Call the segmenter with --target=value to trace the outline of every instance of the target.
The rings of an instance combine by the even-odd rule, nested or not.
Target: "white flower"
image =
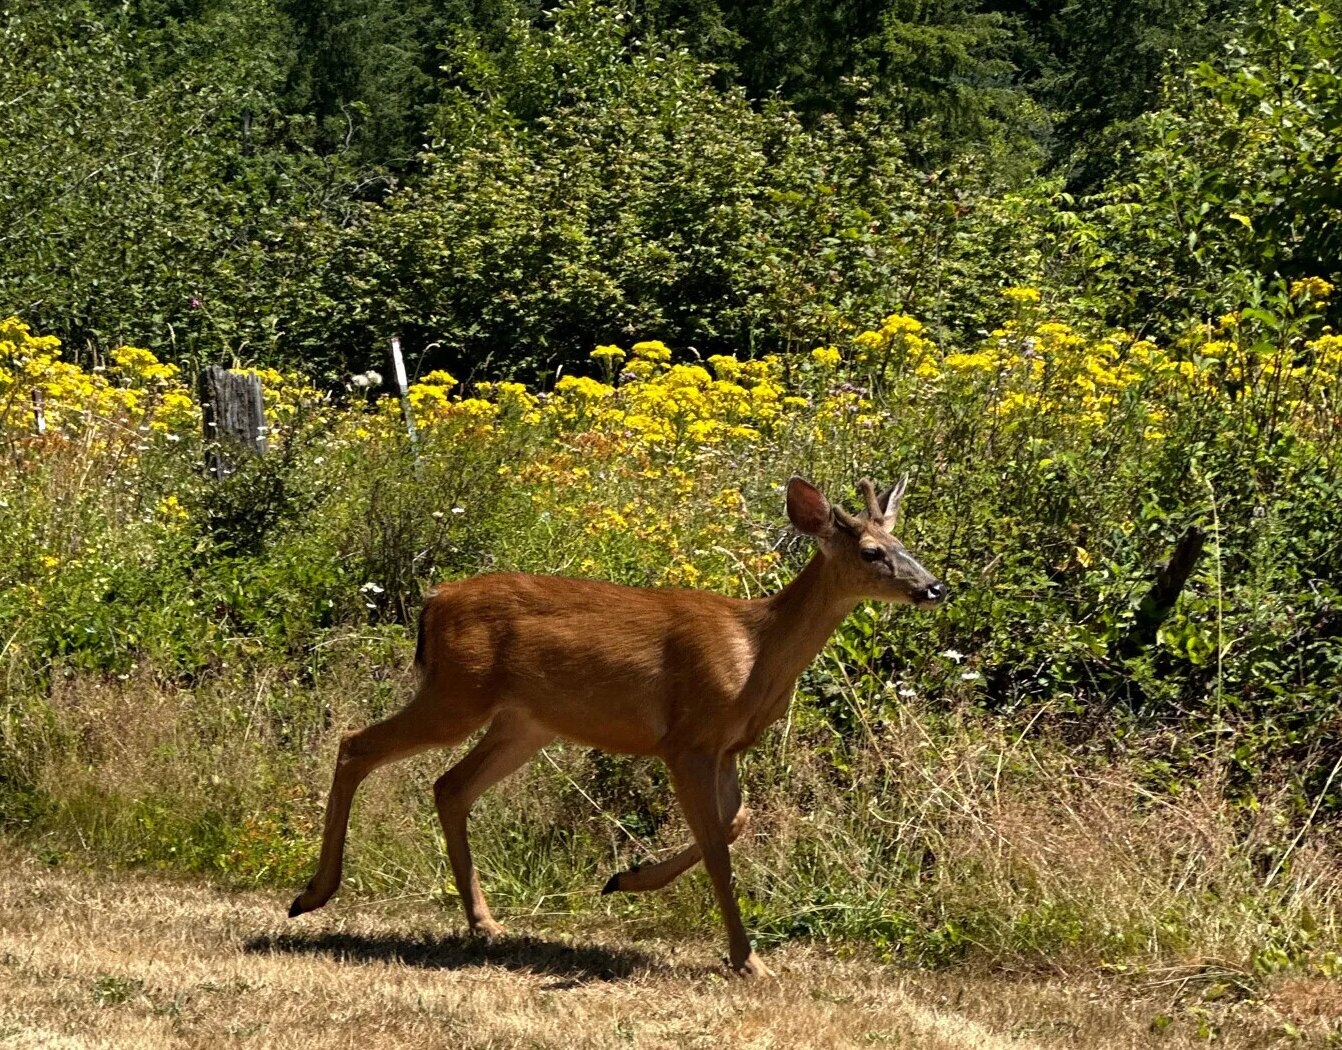
[[[981,678],[980,673],[973,671],[965,671],[960,676],[963,681],[973,681]]]
[[[443,512],[435,510],[430,514],[431,518],[437,521],[442,520],[445,516]]]
[[[370,581],[363,584],[360,588],[360,592],[371,594],[379,594],[384,593],[384,588],[374,582]]]
[[[465,513],[465,508],[459,506],[455,506],[451,508],[451,512],[455,515],[461,515]]]
[[[958,663],[964,661],[965,655],[957,650],[951,648],[939,653],[942,657]]]
[[[917,696],[916,690],[908,686],[904,686],[896,690],[899,696],[907,698],[912,698]]]

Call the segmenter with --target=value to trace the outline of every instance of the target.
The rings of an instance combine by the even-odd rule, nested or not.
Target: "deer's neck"
[[[818,551],[799,575],[781,591],[760,601],[763,608],[758,637],[758,664],[766,665],[768,673],[765,677],[776,687],[790,689],[797,677],[821,650],[842,621],[858,605],[858,599],[844,592],[837,586],[823,553]]]

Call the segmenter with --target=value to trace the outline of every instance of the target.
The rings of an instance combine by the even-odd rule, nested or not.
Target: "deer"
[[[880,493],[868,478],[857,483],[866,507],[856,514],[829,502],[816,486],[795,475],[786,485],[785,509],[793,528],[814,540],[817,550],[799,574],[772,595],[746,600],[703,590],[629,587],[596,580],[499,572],[439,585],[427,594],[421,613],[415,659],[420,684],[409,704],[385,720],[341,737],[316,872],[288,910],[291,918],[322,907],[339,889],[349,814],[356,788],[374,769],[428,749],[453,747],[487,726],[476,746],[434,783],[433,795],[458,893],[471,934],[494,939],[504,931],[486,904],[467,839],[467,817],[482,792],[517,770],[556,738],[611,752],[662,759],[693,841],[668,859],[614,873],[601,893],[640,893],[659,889],[703,861],[727,932],[730,968],[744,977],[770,976],[752,947],[734,894],[729,848],[746,830],[750,812],[743,802],[736,760],[787,712],[798,678],[844,619],[865,599],[931,609],[945,601],[948,587],[924,568],[892,533],[908,478]]]

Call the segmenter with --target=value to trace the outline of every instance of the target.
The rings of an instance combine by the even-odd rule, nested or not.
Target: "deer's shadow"
[[[497,966],[514,971],[561,978],[556,987],[566,987],[594,981],[619,981],[644,973],[665,971],[669,968],[654,956],[637,949],[575,946],[530,936],[504,936],[490,941],[458,934],[369,934],[334,932],[264,934],[249,939],[241,945],[246,953],[323,955],[347,962],[392,962],[424,969],[456,970],[484,966]]]

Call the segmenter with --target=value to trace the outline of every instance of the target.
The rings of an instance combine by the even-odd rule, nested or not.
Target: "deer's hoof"
[[[471,925],[470,929],[471,935],[486,941],[492,941],[504,935],[505,929],[501,924],[492,919],[486,919]]]
[[[301,894],[294,899],[289,908],[288,913],[288,918],[294,918],[307,912],[313,910],[313,908],[303,905],[303,895]]]
[[[744,978],[766,978],[774,975],[759,958],[753,950],[742,963],[733,967],[736,974]]]
[[[613,874],[601,890],[601,895],[605,896],[620,890],[619,879],[620,881],[620,873]]]

